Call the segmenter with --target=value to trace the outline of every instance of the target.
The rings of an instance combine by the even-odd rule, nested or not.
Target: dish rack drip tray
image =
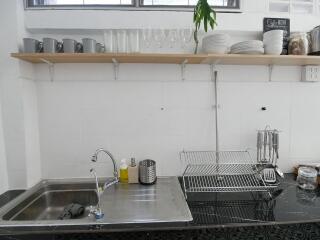
[[[271,187],[265,184],[259,172],[248,151],[233,151],[219,152],[209,151],[187,152],[181,152],[181,159],[185,162],[186,166],[183,176],[183,184],[185,193],[198,192],[239,192],[262,191],[269,191]]]

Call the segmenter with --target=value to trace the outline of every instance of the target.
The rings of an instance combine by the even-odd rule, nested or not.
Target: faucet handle
[[[89,214],[93,214],[95,217],[95,219],[102,219],[104,217],[104,213],[102,211],[99,207],[95,207],[91,206],[91,208],[89,212]]]

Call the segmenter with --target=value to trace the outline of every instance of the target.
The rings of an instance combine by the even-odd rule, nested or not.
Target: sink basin
[[[103,218],[98,220],[92,215],[88,216],[91,206],[96,207],[98,203],[98,197],[96,193],[96,185],[93,179],[51,179],[42,181],[34,186],[0,209],[0,236],[2,227],[11,228],[18,228],[24,231],[27,229],[45,229],[49,226],[61,227],[66,230],[69,226],[83,228],[97,224],[100,226],[109,226],[123,224],[142,224],[167,223],[184,224],[192,220],[192,216],[184,197],[177,177],[158,177],[156,184],[152,185],[131,184],[119,183],[111,186],[101,195],[100,204],[101,209],[104,214]],[[65,207],[72,203],[82,204],[85,208],[84,214],[78,218],[59,220],[59,216],[63,211]],[[100,187],[104,183],[112,180],[112,178],[104,178],[100,179]]]
[[[35,192],[13,208],[4,215],[1,219],[8,221],[24,221],[47,220],[58,220],[59,216],[63,211],[66,206],[72,203],[82,204],[85,208],[85,211],[83,215],[78,218],[84,218],[88,216],[90,210],[90,206],[95,206],[98,202],[97,194],[94,189],[94,184],[86,183],[84,184],[60,184],[46,185],[42,187]]]

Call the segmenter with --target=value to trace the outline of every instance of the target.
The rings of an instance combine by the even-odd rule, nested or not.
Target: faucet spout
[[[98,148],[92,157],[91,160],[93,162],[97,162],[98,158],[98,154],[101,152],[102,152],[108,155],[111,160],[112,160],[114,170],[113,168],[113,174],[116,180],[118,180],[118,170],[117,165],[115,159],[112,154],[108,151],[102,148],[99,149]]]

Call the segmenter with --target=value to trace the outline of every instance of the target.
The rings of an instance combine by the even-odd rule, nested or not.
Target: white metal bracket
[[[269,70],[269,82],[273,81],[272,80],[272,75],[274,67],[275,66],[271,64],[268,66]]]
[[[51,62],[43,58],[40,58],[41,61],[47,64],[48,64],[49,69],[50,81],[53,82],[54,80],[54,64]]]
[[[188,63],[188,59],[185,59],[181,64],[181,78],[183,82],[185,79],[185,74],[186,64]]]
[[[211,74],[211,81],[214,81],[213,77],[214,73],[215,69],[216,71],[216,67],[220,62],[220,60],[218,59],[216,60],[212,63],[210,64]]]
[[[112,58],[114,73],[114,80],[118,80],[119,70],[119,62],[114,58]]]

